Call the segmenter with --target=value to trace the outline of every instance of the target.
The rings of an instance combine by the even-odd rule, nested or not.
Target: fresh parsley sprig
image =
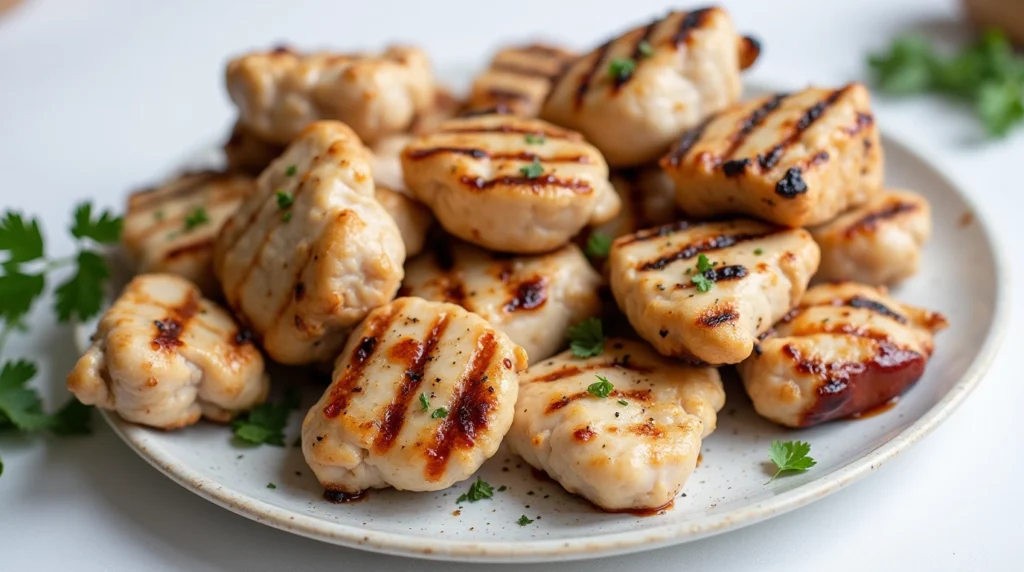
[[[591,317],[575,325],[568,328],[567,333],[570,340],[570,347],[572,352],[576,357],[587,358],[598,355],[603,351],[605,340],[602,323],[600,319],[595,317]]]
[[[456,502],[461,503],[466,501],[471,502],[476,502],[483,499],[489,499],[493,497],[494,490],[492,486],[487,482],[478,477],[476,481],[470,485],[468,492],[463,494],[457,498]]]
[[[768,482],[772,482],[784,472],[802,473],[816,465],[816,461],[809,456],[810,444],[802,441],[773,441],[770,448],[769,457],[778,469]]]
[[[241,442],[257,445],[266,444],[283,447],[285,442],[284,430],[287,424],[290,414],[299,407],[299,400],[296,392],[288,391],[280,403],[265,403],[238,417],[232,421],[232,429],[235,437]]]
[[[588,393],[596,397],[603,399],[608,397],[614,389],[613,385],[607,378],[597,375],[596,377],[598,381],[589,385],[587,389]]]
[[[612,237],[602,232],[593,232],[588,238],[586,246],[586,252],[590,257],[598,259],[606,258],[609,256],[613,241]]]
[[[1005,35],[998,30],[989,30],[977,40],[948,57],[941,55],[927,38],[914,34],[900,36],[883,52],[869,55],[868,62],[878,88],[893,95],[905,95],[930,92],[947,95],[970,103],[991,136],[1002,137],[1017,125],[1024,123],[1024,58],[1017,56]]]

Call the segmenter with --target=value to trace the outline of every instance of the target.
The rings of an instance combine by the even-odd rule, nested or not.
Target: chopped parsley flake
[[[614,387],[612,383],[608,379],[601,376],[596,376],[599,381],[588,386],[587,391],[596,397],[601,398],[607,398],[609,394],[613,391]]]
[[[461,495],[456,502],[461,503],[466,501],[475,502],[484,499],[489,499],[493,497],[494,490],[490,484],[478,477],[476,481],[471,484],[468,492]]]
[[[276,196],[277,202],[279,209],[284,210],[290,208],[294,202],[294,198],[292,194],[287,192],[281,191],[277,191]]]
[[[442,418],[446,418],[449,412],[447,408],[441,407],[435,410],[431,413],[431,418],[438,419]]]
[[[620,405],[624,406],[628,406],[628,401],[627,401],[624,399],[620,399],[617,401]]]
[[[694,284],[698,292],[704,293],[709,291],[714,283],[714,281],[706,277],[702,274],[697,274],[693,276],[692,275],[691,280]]]
[[[611,61],[609,65],[609,73],[612,79],[620,81],[626,81],[631,77],[636,68],[636,61],[629,58],[616,58]]]
[[[291,165],[286,168],[285,175],[290,177],[295,175],[297,171],[297,166],[295,165]]]
[[[421,393],[419,397],[419,402],[421,406],[421,412],[425,412],[429,411],[429,400],[425,393]]]
[[[209,217],[204,207],[198,205],[184,220],[184,231],[188,232],[199,226],[209,222]]]
[[[525,515],[523,515],[516,521],[519,526],[525,526],[534,522],[534,520],[530,519]]]
[[[647,58],[652,57],[654,53],[653,47],[651,45],[647,40],[643,40],[637,45],[637,49],[641,56]]]
[[[712,269],[713,267],[706,255],[705,256],[703,253],[698,256],[697,269],[700,272],[705,272]]]
[[[272,483],[268,483],[266,487],[268,489],[275,489],[277,488],[276,484]]]
[[[546,142],[546,136],[530,133],[525,134],[525,140],[527,144],[542,144]]]
[[[522,175],[531,179],[539,177],[543,174],[544,170],[539,158],[535,157],[531,164],[520,168]]]
[[[282,216],[282,221],[284,222],[288,222],[291,220],[293,215],[292,211],[286,211]]]

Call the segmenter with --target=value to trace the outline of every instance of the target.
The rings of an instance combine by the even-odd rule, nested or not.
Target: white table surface
[[[378,2],[167,2],[29,0],[0,19],[0,205],[41,214],[52,254],[66,254],[71,246],[62,229],[75,200],[86,196],[120,208],[126,191],[155,178],[190,150],[222,137],[233,118],[222,84],[222,66],[230,54],[286,39],[300,46],[372,47],[391,39],[405,39],[428,48],[437,61],[476,61],[517,30],[532,30],[579,45],[593,44],[611,32],[665,10],[654,1]],[[985,380],[961,409],[929,437],[862,482],[806,508],[736,532],[647,554],[517,569],[570,571],[673,570],[1022,570],[1024,489],[1019,480],[1024,473],[1024,382],[1012,369],[1024,333],[1018,303],[1002,351]],[[98,418],[94,436],[74,439],[10,436],[0,438],[5,473],[0,479],[0,570],[377,570],[476,570],[480,565],[422,562],[343,549],[279,532],[223,510],[170,482],[132,453]],[[756,32],[766,48],[751,77],[770,82],[835,84],[864,77],[864,54],[908,29],[953,36],[960,32],[954,2],[861,0],[845,2],[754,0],[727,2],[741,30]],[[929,157],[974,197],[1004,246],[1015,275],[1020,276],[1024,235],[1021,165],[1024,160],[1024,129],[1000,143],[982,140],[975,119],[963,108],[927,98],[899,101],[876,98],[879,123]],[[76,357],[69,329],[54,326],[47,307],[33,313],[31,334],[14,339],[5,354],[29,356],[42,364],[40,383],[53,404],[66,398],[62,379]],[[970,274],[971,260],[949,270],[950,280],[984,280]],[[1017,280],[1012,297],[1019,301],[1024,291]]]

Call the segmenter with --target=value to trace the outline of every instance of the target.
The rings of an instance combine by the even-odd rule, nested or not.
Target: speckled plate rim
[[[978,384],[990,366],[1004,337],[1009,317],[1009,280],[1006,259],[984,215],[969,197],[940,169],[893,136],[882,133],[883,145],[900,149],[917,160],[957,194],[970,210],[994,261],[996,271],[994,313],[983,343],[965,373],[941,399],[914,423],[867,454],[853,459],[829,474],[764,501],[719,514],[644,530],[611,533],[570,540],[545,540],[509,542],[482,542],[458,541],[370,530],[356,526],[327,522],[258,500],[231,489],[151,450],[148,441],[154,434],[151,430],[125,422],[115,414],[104,411],[103,416],[116,433],[138,454],[167,477],[201,497],[240,515],[275,528],[310,538],[348,547],[394,555],[442,560],[489,562],[538,562],[595,558],[649,550],[700,539],[753,524],[807,505],[832,493],[869,474],[928,434],[951,415]],[[88,339],[88,335],[77,335],[77,340]]]

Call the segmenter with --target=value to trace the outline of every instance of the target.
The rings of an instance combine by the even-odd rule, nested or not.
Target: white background
[[[165,2],[28,0],[0,20],[0,204],[42,216],[51,255],[66,254],[71,247],[62,230],[75,200],[86,197],[120,208],[126,191],[156,178],[181,156],[224,135],[233,118],[222,84],[223,63],[232,54],[286,40],[299,46],[372,47],[397,38],[427,47],[437,61],[479,61],[504,39],[531,31],[578,46],[592,45],[614,31],[663,12],[666,6],[650,1],[378,2]],[[1016,368],[1024,332],[1018,302],[1001,354],[979,388],[956,414],[928,438],[861,483],[809,507],[733,533],[641,555],[535,568],[560,571],[685,570],[1024,570],[1024,414],[1024,381]],[[0,437],[5,473],[0,479],[0,570],[321,570],[476,570],[480,566],[424,562],[362,553],[292,536],[231,514],[176,486],[134,455],[97,419],[95,436],[63,440],[15,436]],[[915,29],[953,40],[964,32],[953,1],[843,1],[726,1],[741,30],[755,32],[766,48],[751,78],[796,86],[812,82],[829,85],[864,77],[864,56],[897,34]],[[1019,277],[1024,243],[1023,129],[1005,141],[985,142],[969,110],[929,98],[895,101],[878,97],[875,105],[881,125],[933,160],[979,203]],[[53,326],[47,307],[32,315],[32,333],[14,340],[5,354],[36,358],[43,367],[39,382],[53,401],[66,399],[62,379],[76,357],[69,330]],[[949,269],[949,280],[982,281],[968,259]],[[1021,300],[1019,280],[1011,298]]]

